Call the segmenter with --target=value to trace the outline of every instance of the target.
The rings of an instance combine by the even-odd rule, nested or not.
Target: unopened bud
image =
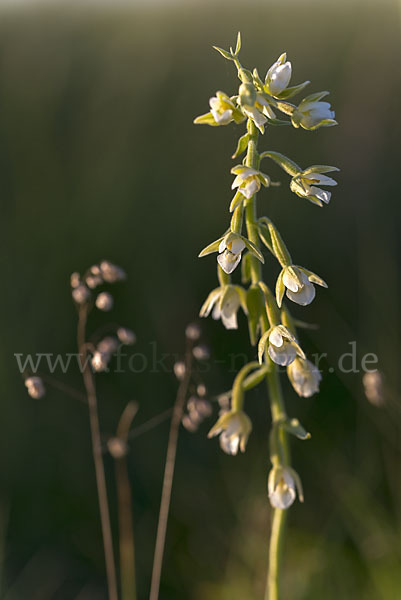
[[[97,350],[102,354],[113,354],[118,348],[118,343],[117,339],[111,336],[107,336],[101,340],[97,345]]]
[[[80,274],[77,272],[75,272],[71,274],[70,279],[70,283],[72,288],[76,288],[79,286],[80,282]]]
[[[196,389],[198,395],[202,397],[206,395],[207,391],[207,389],[205,385],[203,384],[199,384]]]
[[[100,264],[100,271],[103,278],[106,282],[110,283],[114,283],[118,281],[126,280],[126,274],[124,270],[120,267],[114,264],[109,261],[102,261]]]
[[[376,370],[367,372],[363,375],[363,380],[364,390],[367,400],[373,405],[379,407],[384,405],[385,401],[383,391],[383,379],[380,371]]]

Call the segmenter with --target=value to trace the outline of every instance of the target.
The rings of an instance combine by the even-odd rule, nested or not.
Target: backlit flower
[[[265,80],[266,87],[266,91],[273,96],[277,96],[288,86],[292,72],[292,67],[290,62],[286,60],[286,53],[283,53],[273,65],[271,66],[267,72]]]
[[[220,446],[225,453],[232,455],[236,455],[239,449],[243,452],[245,451],[247,440],[252,429],[252,425],[248,416],[242,411],[230,411],[223,414],[209,432],[208,436],[209,438],[220,435]]]
[[[332,126],[337,124],[334,118],[335,116],[335,112],[331,110],[331,105],[327,102],[322,102],[321,99],[329,92],[320,92],[322,93],[312,94],[303,100],[293,113],[291,118],[293,126],[297,128],[300,126],[305,129],[310,130],[314,130],[323,126]]]
[[[237,313],[241,303],[239,294],[235,286],[229,286],[218,288],[211,293],[203,305],[200,312],[200,317],[208,317],[213,308],[212,318],[216,320],[221,319],[223,324],[226,329],[238,329],[237,317]]]
[[[219,264],[225,273],[231,274],[239,263],[241,259],[241,254],[245,247],[244,241],[233,233],[232,235],[224,238],[219,245],[219,253],[217,260]]]
[[[318,276],[312,272],[302,267],[291,265],[284,268],[280,274],[277,283],[277,302],[280,307],[285,289],[288,298],[294,302],[302,306],[306,306],[312,302],[316,293],[314,283],[327,288],[327,284]]]
[[[215,97],[210,98],[209,103],[211,109],[211,113],[216,123],[220,125],[225,125],[229,123],[233,120],[233,113],[235,106],[228,96],[222,92],[217,92]]]
[[[283,509],[288,509],[295,501],[297,489],[300,502],[303,502],[303,496],[301,484],[299,478],[292,468],[279,466],[277,467],[273,467],[269,474],[268,481],[268,492],[270,503],[274,508]]]
[[[328,204],[331,197],[331,192],[321,189],[318,185],[333,186],[337,185],[337,182],[323,173],[333,171],[338,171],[338,169],[334,167],[320,167],[311,167],[293,177],[290,183],[290,189],[300,197],[305,197],[310,201],[323,207],[323,203]]]
[[[281,366],[288,366],[294,361],[297,355],[305,357],[295,338],[286,327],[282,325],[278,325],[271,330],[269,337],[268,353],[272,361]]]
[[[237,188],[240,193],[248,199],[250,199],[253,195],[259,191],[262,183],[266,188],[270,183],[270,179],[268,176],[253,168],[241,165],[237,165],[231,169],[231,173],[235,174],[236,176],[232,185],[232,189]]]
[[[287,368],[288,376],[293,387],[297,394],[302,397],[310,397],[319,391],[319,385],[322,378],[320,371],[313,363],[308,360],[297,357]]]

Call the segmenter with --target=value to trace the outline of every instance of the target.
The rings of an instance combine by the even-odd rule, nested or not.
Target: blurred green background
[[[2,393],[0,511],[1,597],[5,600],[104,600],[106,585],[86,406],[49,387],[45,398],[35,401],[27,395],[13,353],[75,352],[76,315],[70,294],[69,275],[107,257],[127,270],[129,280],[114,290],[116,305],[110,317],[134,329],[139,341],[132,352],[170,354],[167,372],[150,368],[141,373],[103,374],[98,377],[102,430],[106,438],[113,433],[125,403],[132,398],[141,404],[134,428],[173,405],[177,384],[170,367],[184,348],[184,330],[215,283],[215,258],[196,259],[200,249],[226,229],[231,180],[231,158],[240,128],[194,127],[193,117],[208,110],[208,100],[218,88],[234,94],[237,82],[232,66],[211,49],[212,44],[228,47],[241,29],[243,36],[242,62],[263,74],[284,50],[293,64],[293,83],[311,79],[310,92],[327,89],[340,126],[311,133],[290,128],[272,128],[260,145],[286,153],[301,165],[332,164],[341,168],[330,206],[320,209],[290,193],[279,168],[265,164],[265,170],[284,184],[261,195],[259,206],[278,225],[297,261],[322,275],[330,283],[311,306],[294,311],[298,317],[320,324],[320,329],[301,334],[306,352],[327,352],[320,395],[300,400],[285,382],[287,409],[313,433],[310,442],[292,441],[294,465],[304,481],[305,503],[292,508],[285,550],[284,597],[290,600],[397,600],[401,598],[400,361],[400,221],[399,188],[400,9],[397,2],[297,2],[136,4],[80,8],[57,5],[3,8],[0,14],[0,154],[3,294],[0,375]],[[246,406],[255,426],[245,456],[227,457],[206,435],[213,418],[195,434],[181,433],[160,599],[239,600],[263,597],[270,513],[266,493],[269,415],[265,390],[262,386],[248,396]],[[168,429],[167,421],[133,440],[128,460],[133,491],[139,599],[147,598]],[[226,332],[220,322],[203,321],[203,340],[213,349],[209,370],[203,377],[211,395],[229,389],[233,377],[227,357],[229,353],[256,354],[249,346],[244,317],[237,332]],[[342,373],[337,359],[349,350],[356,340],[358,363],[366,352],[376,353],[387,384],[384,407],[370,406],[363,393],[361,373]],[[105,456],[114,531],[117,525],[112,458]],[[81,390],[78,369],[71,369],[63,381]],[[273,285],[278,267],[269,259],[265,267],[266,280]],[[93,329],[109,317],[97,314],[90,323]]]

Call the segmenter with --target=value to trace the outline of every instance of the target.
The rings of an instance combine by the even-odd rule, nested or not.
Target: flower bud
[[[179,361],[175,363],[173,368],[175,376],[176,376],[179,381],[181,381],[184,379],[186,371],[186,367],[184,362],[183,361]]]
[[[108,440],[107,445],[109,451],[111,455],[114,459],[120,459],[126,456],[128,451],[128,447],[125,441],[117,437],[113,437]]]
[[[131,345],[135,344],[136,340],[136,336],[134,332],[129,329],[121,327],[117,329],[117,334],[118,338],[121,343],[127,345]]]
[[[201,334],[201,329],[199,325],[195,323],[191,323],[186,327],[185,334],[187,338],[193,341],[197,341],[200,338]]]
[[[205,345],[198,345],[193,348],[193,356],[198,360],[208,360],[210,357],[210,353],[209,348]]]
[[[242,83],[239,88],[239,99],[241,106],[246,106],[251,107],[255,105],[256,99],[256,89],[252,83]]]

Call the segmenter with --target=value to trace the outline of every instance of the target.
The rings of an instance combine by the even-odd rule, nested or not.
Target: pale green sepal
[[[269,230],[267,226],[262,223],[258,223],[258,233],[261,240],[264,245],[268,248],[270,252],[274,255],[274,251],[271,242],[271,238]]]
[[[233,56],[228,52],[221,48],[216,46],[213,46],[214,49],[219,52],[222,56],[228,60],[233,60]]]
[[[251,281],[251,255],[248,251],[243,257],[241,263],[241,281],[244,285]]]
[[[325,96],[329,95],[329,91],[324,91],[322,92],[317,92],[309,95],[302,100],[299,105],[298,109],[300,108],[307,103],[316,102],[320,101]]]
[[[263,91],[264,87],[264,85],[260,77],[257,69],[255,68],[254,67],[253,73],[253,77],[254,81],[259,89],[262,91]]]
[[[241,110],[237,109],[236,108],[233,112],[232,116],[235,123],[238,124],[239,124],[245,121],[247,117],[243,114]]]
[[[258,359],[260,364],[262,364],[267,342],[271,331],[271,329],[270,329],[264,333],[260,339],[258,345]]]
[[[281,324],[277,325],[275,329],[277,329],[281,335],[281,336],[294,344],[296,344],[297,341],[295,337],[287,327]]]
[[[298,494],[298,498],[301,503],[305,502],[304,501],[303,489],[301,480],[297,472],[293,469],[289,467],[287,467],[295,482],[297,489]]]
[[[224,239],[225,235],[223,235],[218,239],[213,242],[207,246],[199,253],[198,257],[200,258],[215,252],[218,252],[219,246],[222,240]]]
[[[302,83],[294,86],[288,87],[285,89],[279,94],[277,96],[278,99],[284,100],[288,99],[292,97],[303,90],[306,86],[310,84],[310,81],[306,81]]]
[[[276,299],[278,307],[281,308],[282,304],[283,297],[285,292],[285,286],[283,282],[284,270],[284,268],[280,273],[277,279],[276,286]]]
[[[319,325],[314,323],[308,323],[304,321],[298,319],[294,319],[293,321],[294,325],[295,326],[302,329],[316,330],[319,329]]]
[[[275,106],[275,107],[283,113],[288,115],[291,116],[296,109],[296,106],[295,106],[290,103],[282,101],[276,101]]]
[[[290,126],[293,124],[289,121],[287,121],[279,119],[271,119],[267,117],[266,116],[268,125],[279,126]]]
[[[287,267],[292,264],[292,260],[288,250],[278,231],[272,223],[269,223],[268,227],[270,232],[273,248],[276,257],[280,263],[282,267]],[[301,282],[300,285],[301,288]]]
[[[219,123],[216,122],[211,112],[208,112],[208,113],[201,115],[194,119],[193,123],[196,124],[205,124],[211,126],[219,126]]]
[[[326,282],[316,274],[309,270],[303,267],[297,267],[301,270],[306,274],[310,282],[322,286],[320,287],[328,288],[328,286]]]
[[[264,258],[260,251],[251,241],[246,238],[242,236],[240,236],[248,250],[263,264],[265,263]]]
[[[240,286],[234,285],[236,286],[232,286],[237,292],[239,296],[242,309],[246,315],[248,314],[247,297],[247,291],[243,288]]]
[[[238,55],[241,49],[241,32],[238,32],[237,37],[235,53],[235,55]]]
[[[216,288],[210,292],[207,298],[203,304],[200,310],[199,316],[201,317],[205,316],[210,312],[209,307],[216,302],[217,298],[220,294],[221,292],[221,288],[219,287],[220,288]]]
[[[302,171],[301,176],[308,175],[306,174],[313,173],[319,173],[323,174],[329,172],[340,171],[340,169],[336,167],[332,166],[324,165],[314,165]]]
[[[301,424],[298,419],[294,418],[294,419],[287,420],[282,422],[281,425],[287,432],[302,440],[307,440],[311,438],[311,434],[305,430]]]
[[[239,138],[236,150],[232,156],[233,159],[236,158],[245,152],[247,148],[250,136],[247,132],[246,134]]]
[[[230,213],[234,211],[240,204],[240,203],[244,201],[245,197],[239,192],[236,192],[236,193],[233,198],[230,205],[229,210]]]
[[[317,124],[313,126],[307,127],[303,127],[303,126],[301,122],[301,127],[310,131],[312,131],[316,130],[321,127],[329,127],[337,125],[338,123],[336,120],[332,119],[323,119]]]
[[[297,175],[302,172],[302,168],[293,161],[284,155],[278,152],[272,151],[263,151],[260,156],[260,160],[267,157],[271,159],[275,162],[287,173],[293,177]]]

